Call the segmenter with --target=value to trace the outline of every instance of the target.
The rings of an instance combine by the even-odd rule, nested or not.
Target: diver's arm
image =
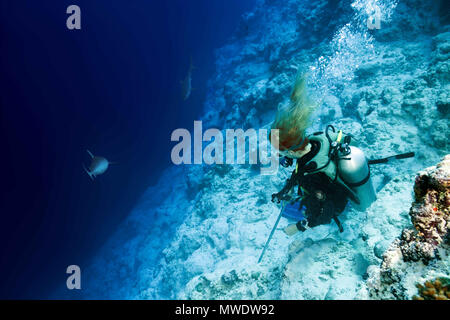
[[[272,202],[275,202],[280,203],[281,200],[286,200],[291,198],[288,195],[292,188],[298,184],[298,174],[294,171],[291,176],[286,182],[285,186],[277,193],[272,194]]]

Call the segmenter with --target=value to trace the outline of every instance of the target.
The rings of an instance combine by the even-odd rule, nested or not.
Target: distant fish
[[[104,157],[94,156],[88,149],[87,152],[92,159],[91,164],[88,170],[83,163],[83,167],[86,172],[93,181],[96,176],[103,174],[108,168],[111,163],[105,158]]]
[[[193,64],[192,63],[192,59],[191,57],[190,65],[187,76],[186,76],[184,80],[181,81],[182,93],[182,97],[185,102],[190,96],[193,89],[192,86],[192,71],[194,68]]]

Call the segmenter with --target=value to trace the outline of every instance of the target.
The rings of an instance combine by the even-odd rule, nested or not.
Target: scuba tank
[[[344,135],[340,130],[337,134],[333,125],[327,125],[325,132],[317,132],[307,138],[311,141],[315,141],[320,143],[320,149],[314,158],[305,164],[308,169],[304,174],[312,174],[322,172],[326,174],[333,182],[337,182],[343,186],[348,191],[350,199],[357,210],[363,211],[371,205],[376,199],[376,194],[372,184],[368,162],[362,150],[356,147],[353,142],[350,135]],[[331,127],[332,132],[328,131]]]
[[[369,207],[376,199],[376,194],[370,176],[370,170],[367,159],[361,149],[353,146],[347,146],[343,148],[338,149],[338,161],[337,170],[339,177],[355,194],[360,203],[353,202],[354,207],[359,211],[363,211]]]

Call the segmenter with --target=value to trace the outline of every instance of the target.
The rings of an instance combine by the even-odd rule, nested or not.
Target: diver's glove
[[[308,224],[308,220],[306,219],[305,219],[298,221],[296,224],[296,226],[298,230],[303,232],[307,230],[309,228]]]
[[[289,201],[293,199],[291,197],[288,193],[281,191],[280,192],[272,194],[272,200],[270,201],[274,202],[279,203],[283,200]]]
[[[280,160],[280,164],[284,167],[286,168],[287,167],[291,166],[293,163],[293,159],[291,158],[286,157],[282,157]]]

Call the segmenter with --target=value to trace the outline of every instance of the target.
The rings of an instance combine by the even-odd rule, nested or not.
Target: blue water
[[[448,153],[450,129],[448,118],[450,39],[448,8],[446,1],[394,0],[270,0],[76,1],[82,11],[82,30],[69,32],[66,27],[66,9],[73,1],[29,1],[2,1],[0,5],[0,111],[2,187],[0,203],[0,298],[214,299],[410,299],[417,289],[414,283],[449,274],[449,258],[426,264],[411,262],[402,263],[387,250],[411,223],[411,208],[416,173],[439,162]],[[264,128],[273,121],[277,108],[287,103],[298,70],[307,72],[307,92],[318,105],[307,132],[323,131],[329,123],[353,137],[368,160],[413,151],[416,157],[371,166],[371,182],[377,191],[377,200],[363,213],[349,203],[340,217],[343,233],[334,222],[313,227],[290,238],[282,230],[292,221],[282,216],[260,264],[257,260],[281,208],[269,199],[282,188],[293,168],[282,168],[273,176],[258,175],[258,166],[172,165],[170,134],[178,127],[192,131],[194,120],[203,120],[203,128]],[[90,162],[87,149],[114,162],[106,173],[92,182],[81,166]],[[66,267],[75,264],[82,268],[82,290],[66,290]],[[180,82],[188,72],[191,60],[195,67],[192,76],[194,90],[187,101],[183,101]],[[388,268],[400,278],[393,283],[379,278],[385,257],[395,264]],[[367,22],[375,5],[380,11],[380,29],[371,29]],[[447,247],[443,257],[450,257]]]
[[[194,0],[76,1],[82,12],[82,30],[70,31],[65,28],[66,8],[75,1],[2,1],[0,5],[0,78],[1,86],[0,105],[2,176],[3,187],[0,204],[2,219],[0,226],[0,266],[1,270],[0,298],[46,298],[56,284],[65,283],[65,268],[71,264],[83,265],[114,231],[135,204],[145,189],[156,181],[162,169],[170,164],[170,132],[177,127],[190,128],[201,112],[206,90],[206,82],[214,71],[214,49],[223,45],[237,27],[240,16],[254,5],[254,0],[232,0],[224,1]],[[116,162],[102,178],[92,182],[82,169],[82,163],[88,163],[87,149]],[[179,83],[186,74],[191,56],[196,69],[193,78],[194,91],[188,102],[182,102]]]

